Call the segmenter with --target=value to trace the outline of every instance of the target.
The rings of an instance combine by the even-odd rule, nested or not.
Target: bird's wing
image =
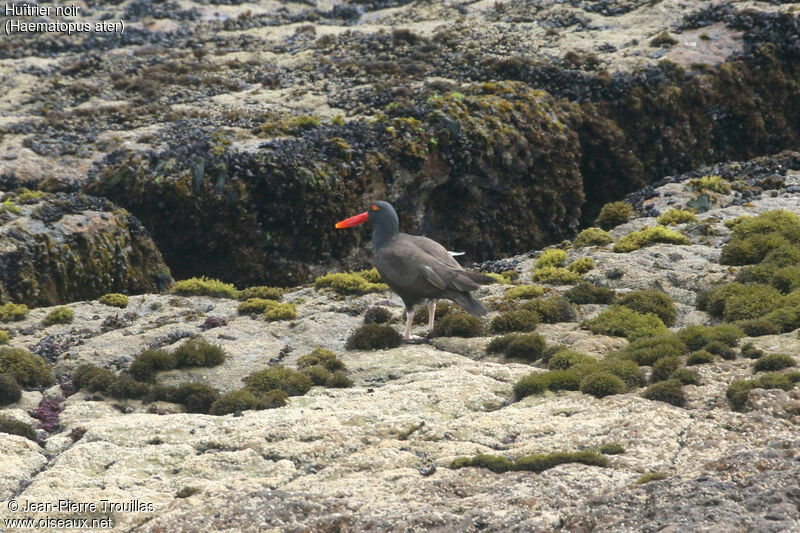
[[[380,249],[375,257],[376,266],[385,282],[391,287],[423,295],[449,289],[460,291],[470,291],[475,290],[481,285],[471,278],[475,275],[466,271],[459,266],[455,268],[429,253],[418,245],[416,239],[396,238],[391,244]]]
[[[426,237],[407,235],[409,240],[420,249],[452,268],[463,269],[459,263],[454,259],[452,253],[447,251],[445,247],[433,240]]]

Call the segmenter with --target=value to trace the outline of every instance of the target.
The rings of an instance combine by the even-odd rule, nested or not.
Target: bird
[[[455,302],[471,315],[478,317],[486,316],[487,310],[471,293],[482,285],[495,282],[491,277],[465,270],[453,257],[463,253],[450,252],[439,243],[426,237],[406,234],[399,231],[398,215],[392,205],[384,201],[374,201],[365,212],[335,223],[337,229],[349,228],[370,221],[373,226],[372,242],[375,266],[382,279],[403,301],[407,311],[407,321],[403,338],[406,342],[412,340],[410,333],[414,314],[414,306],[427,299],[428,305],[428,329],[433,329],[437,299],[444,298]]]

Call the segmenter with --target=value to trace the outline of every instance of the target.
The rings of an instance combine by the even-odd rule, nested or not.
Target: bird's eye
[[[373,204],[370,208],[372,211],[379,211],[379,207],[378,206]]]

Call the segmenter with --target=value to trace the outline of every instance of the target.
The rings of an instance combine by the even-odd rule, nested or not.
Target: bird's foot
[[[407,344],[424,344],[430,342],[428,338],[415,335],[411,335],[403,338],[403,342]]]

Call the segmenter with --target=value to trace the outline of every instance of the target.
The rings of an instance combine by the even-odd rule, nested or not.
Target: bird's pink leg
[[[406,340],[410,340],[410,333],[413,320],[415,314],[413,309],[407,312],[407,321],[404,335],[403,339]]]
[[[433,331],[435,314],[436,304],[436,300],[428,300],[428,310],[429,314],[428,329]]]

